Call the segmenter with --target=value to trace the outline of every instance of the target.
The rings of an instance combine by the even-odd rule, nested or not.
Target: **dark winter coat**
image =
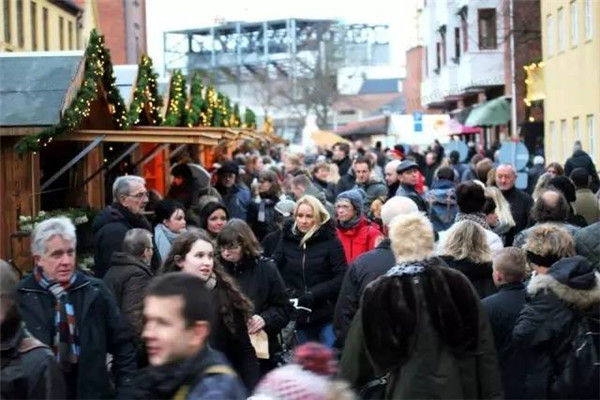
[[[390,269],[387,274],[369,285],[363,296],[361,307],[351,325],[340,364],[340,375],[355,388],[360,388],[375,377],[391,372],[385,394],[385,399],[429,399],[433,398],[498,399],[502,397],[501,380],[495,352],[492,333],[488,319],[470,282],[459,272],[446,267],[438,258],[409,265],[423,267],[422,273],[405,269],[407,265]]]
[[[356,178],[352,169],[350,169],[347,174],[343,175],[342,176],[340,172],[340,179],[336,185],[336,189],[335,196],[336,196],[343,192],[350,190],[354,188],[356,184]]]
[[[112,255],[115,251],[121,251],[124,238],[128,230],[135,228],[140,228],[145,229],[152,233],[152,228],[147,219],[143,216],[134,214],[119,203],[114,203],[103,210],[97,215],[92,224],[92,230],[94,234],[94,264],[93,269],[95,277],[100,279],[103,278],[107,270],[110,266],[110,262]]]
[[[313,185],[318,189],[323,192],[326,196],[327,201],[334,203],[335,201],[336,192],[336,188],[335,184],[326,181],[322,181],[317,178],[313,176],[312,181]]]
[[[334,331],[336,338],[336,347],[341,348],[343,347],[350,325],[359,307],[360,299],[367,285],[386,273],[392,267],[396,264],[394,255],[390,246],[390,240],[386,238],[374,249],[361,255],[351,264],[346,272],[340,293],[336,304],[333,325]]]
[[[277,228],[277,229],[266,235],[264,239],[261,242],[261,248],[263,249],[263,253],[262,253],[264,257],[272,257],[276,249],[281,237],[281,229]]]
[[[501,192],[509,204],[511,209],[511,213],[515,222],[515,226],[506,233],[505,240],[505,246],[511,246],[516,235],[528,226],[530,211],[533,205],[533,200],[530,195],[514,187],[506,191]]]
[[[528,180],[527,193],[531,195],[533,192],[540,176],[545,173],[545,168],[543,164],[536,164],[538,165],[533,165],[528,171]]]
[[[2,337],[1,353],[0,393],[2,399],[66,399],[66,390],[62,372],[51,349],[32,336],[20,321],[16,320],[17,329],[12,334]],[[3,322],[2,331],[3,335],[7,335],[6,328]]]
[[[171,199],[176,200],[184,206],[186,210],[197,206],[199,199],[201,195],[201,185],[195,177],[191,177],[186,180],[179,186],[171,185],[165,197]]]
[[[477,263],[467,259],[457,260],[449,256],[441,256],[440,258],[445,261],[448,266],[457,270],[464,274],[472,284],[481,299],[496,293],[497,290],[493,281],[492,275],[493,271],[491,262],[485,263]]]
[[[208,347],[206,347],[195,356],[179,362],[155,367],[149,367],[141,371],[135,383],[135,393],[133,399],[165,399],[210,400],[226,399],[231,400],[242,400],[247,398],[246,391],[239,379],[230,368],[228,362],[221,353]],[[177,397],[184,392],[188,392],[185,397]]]
[[[435,180],[430,189],[423,196],[429,205],[429,211],[428,216],[436,232],[440,232],[449,229],[454,222],[458,209],[456,198],[454,182],[447,180]]]
[[[286,285],[289,297],[301,299],[304,306],[312,309],[312,313],[298,320],[298,326],[314,326],[331,322],[336,301],[347,265],[342,245],[337,237],[333,224],[329,221],[322,225],[304,245],[299,245],[303,236],[292,230],[293,220],[284,225],[282,237],[273,256]]]
[[[363,203],[363,212],[365,215],[368,214],[371,205],[374,200],[379,197],[383,197],[387,196],[388,192],[387,185],[383,181],[375,179],[371,179],[363,184],[356,183],[355,189],[362,189],[366,193],[366,197]]]
[[[502,375],[503,385],[505,393],[505,398],[510,399],[519,398],[521,384],[519,380],[524,372],[523,364],[519,358],[519,354],[513,348],[511,339],[512,332],[520,312],[525,304],[526,294],[525,286],[522,282],[506,284],[499,287],[499,292],[483,299],[482,304],[488,315],[493,333],[500,367]]]
[[[590,188],[595,194],[600,188],[600,179],[593,161],[589,155],[585,151],[581,150],[576,150],[570,158],[568,158],[565,164],[565,175],[569,177],[573,170],[577,168],[581,168],[587,171],[591,178]]]
[[[417,206],[419,211],[427,213],[428,212],[428,208],[427,204],[423,198],[421,197],[413,186],[405,184],[400,184],[396,193],[396,196],[403,196],[408,198],[414,201]]]
[[[254,304],[254,313],[260,315],[265,321],[265,330],[269,338],[269,354],[273,355],[279,348],[277,336],[284,327],[288,324],[291,312],[291,306],[285,290],[285,285],[274,261],[269,258],[262,257],[250,260],[245,259],[238,265],[228,262],[223,262],[224,268],[234,277],[242,291]]]
[[[586,226],[594,223],[600,220],[600,206],[598,200],[594,194],[590,189],[586,188],[581,188],[576,190],[576,201],[572,204],[577,214],[585,219]]]
[[[261,199],[259,203],[252,201],[248,207],[247,221],[258,241],[262,241],[267,234],[277,229],[277,226],[275,220],[275,206],[279,200],[279,198],[275,196],[261,196]],[[259,212],[262,204],[264,204],[264,217],[262,221],[259,221]]]
[[[525,375],[518,381],[523,383],[523,398],[548,398],[552,395],[556,398],[570,398],[571,393],[550,393],[555,372],[564,369],[564,356],[570,349],[572,329],[579,313],[588,313],[597,319],[600,305],[600,276],[582,256],[563,259],[552,265],[546,274],[532,277],[527,287],[527,292],[530,297],[521,312],[513,330],[513,344],[522,357],[521,361],[524,365]]]
[[[119,309],[124,316],[132,330],[136,340],[141,337],[143,326],[143,307],[145,291],[152,278],[153,274],[149,266],[145,264],[141,260],[123,252],[114,252],[111,261],[111,266],[103,279],[106,285],[113,294]]]
[[[595,269],[600,272],[600,222],[596,222],[596,223],[581,229],[574,234],[577,255],[585,256]]]
[[[355,226],[345,229],[338,224],[337,230],[337,235],[343,246],[346,258],[348,264],[352,263],[356,258],[362,254],[375,248],[377,240],[381,239],[382,234],[379,228],[375,223],[368,221],[365,217],[361,217]]]
[[[115,381],[117,398],[127,399],[131,397],[132,384],[136,373],[136,353],[131,334],[115,303],[113,296],[101,280],[89,277],[76,270],[77,277],[69,292],[69,298],[74,307],[77,327],[79,332],[80,350],[78,372],[77,399],[99,399],[113,397],[109,375],[106,366],[106,354],[112,354],[112,377]],[[32,274],[20,282],[18,289],[18,302],[21,314],[29,331],[39,340],[52,347],[55,333],[55,298],[51,293],[41,288]]]
[[[435,163],[433,165],[429,166],[425,165],[424,171],[425,183],[427,187],[431,188],[432,185],[434,181],[435,175],[435,171],[439,168],[439,164]]]
[[[238,218],[246,221],[248,208],[251,201],[251,196],[250,192],[246,186],[240,183],[236,183],[232,188],[226,188],[218,184],[215,187],[222,197],[222,201],[228,210],[229,218]]]
[[[340,160],[336,160],[335,163],[337,164],[340,176],[343,176],[349,173],[350,169],[352,165],[352,162],[348,156],[347,156]]]

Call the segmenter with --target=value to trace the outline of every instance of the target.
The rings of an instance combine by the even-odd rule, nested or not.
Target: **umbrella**
[[[505,96],[500,97],[486,102],[473,108],[466,120],[464,125],[472,127],[475,126],[486,126],[505,125],[510,121],[511,115],[511,111],[509,101]]]
[[[339,142],[349,143],[350,142],[339,135],[329,131],[318,130],[311,134],[311,138],[315,144],[315,145],[325,147],[331,147],[335,144]]]

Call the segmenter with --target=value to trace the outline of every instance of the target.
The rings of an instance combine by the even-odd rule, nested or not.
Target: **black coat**
[[[53,353],[48,346],[44,345],[32,336],[17,319],[14,323],[18,327],[14,333],[8,333],[3,322],[1,353],[0,392],[2,399],[66,399],[66,390],[63,375]]]
[[[533,205],[533,200],[530,195],[514,187],[511,190],[501,192],[510,205],[512,215],[516,225],[508,231],[505,237],[505,246],[511,246],[516,235],[528,226],[530,211]]]
[[[593,193],[597,192],[600,188],[600,179],[593,161],[589,155],[582,150],[576,150],[570,158],[566,160],[565,167],[565,175],[569,176],[574,169],[579,168],[585,169],[591,177],[591,181],[589,186]]]
[[[336,185],[330,182],[322,181],[313,176],[311,181],[315,187],[324,193],[328,202],[334,203],[336,195]]]
[[[322,225],[304,245],[300,246],[301,236],[292,231],[293,220],[284,225],[282,237],[273,256],[284,280],[288,294],[292,298],[310,299],[302,305],[312,309],[312,313],[305,318],[297,320],[299,326],[312,326],[332,322],[334,307],[340,290],[344,274],[347,266],[344,251],[341,243],[337,237],[333,223],[329,221]]]
[[[341,348],[343,347],[350,325],[359,307],[361,298],[367,285],[386,273],[392,267],[396,264],[395,258],[390,246],[390,241],[387,237],[374,249],[361,255],[355,259],[346,272],[336,306],[333,323],[334,331],[336,338],[336,347]]]
[[[268,335],[269,339],[269,351],[270,355],[279,350],[277,336],[282,329],[288,324],[291,310],[289,299],[285,291],[285,285],[281,276],[273,260],[269,258],[260,257],[259,259],[245,260],[238,266],[228,262],[223,262],[224,266],[227,270],[236,280],[244,294],[252,300],[254,307],[254,313],[260,315],[265,321],[265,331]]]
[[[536,164],[538,165],[533,165],[528,171],[528,180],[527,193],[531,195],[533,192],[540,176],[544,173],[545,173],[545,169],[544,165],[540,164]]]
[[[497,290],[493,281],[492,273],[493,273],[491,262],[487,263],[476,263],[470,260],[466,259],[457,260],[449,256],[441,256],[440,258],[444,260],[448,266],[461,272],[470,280],[481,299],[496,293]]]
[[[77,399],[99,399],[113,397],[109,376],[106,366],[106,353],[112,354],[112,376],[115,380],[117,397],[124,399],[131,398],[132,383],[136,373],[136,353],[131,334],[115,303],[113,296],[101,280],[89,277],[76,270],[77,277],[69,292],[69,298],[74,307],[77,327],[79,332],[80,352],[78,371]],[[20,282],[18,289],[18,302],[21,314],[29,331],[39,340],[48,346],[52,346],[55,332],[55,299],[53,295],[39,286],[32,274]]]
[[[152,278],[153,274],[150,268],[140,260],[126,253],[120,252],[116,252],[112,254],[111,265],[103,280],[116,299],[117,305],[122,314],[124,315],[136,338],[140,337],[143,327],[142,316],[145,291]]]
[[[341,177],[347,174],[348,174],[349,171],[352,165],[352,162],[348,156],[347,156],[342,159],[343,160],[335,161],[335,162],[338,166],[339,174]]]
[[[413,186],[408,185],[404,184],[400,184],[396,193],[397,196],[403,196],[408,198],[414,201],[417,206],[419,211],[427,213],[428,211],[428,206],[424,199],[420,196]]]
[[[524,372],[523,364],[519,358],[519,354],[513,349],[511,338],[512,332],[520,312],[525,304],[526,294],[525,285],[520,282],[500,286],[498,293],[494,294],[483,299],[482,304],[488,315],[494,336],[495,344],[502,376],[505,398],[510,399],[519,398],[521,393],[520,384],[520,378]]]
[[[261,246],[263,250],[263,257],[271,257],[274,253],[281,238],[281,229],[277,228],[277,229],[266,235],[261,242]]]
[[[527,287],[528,299],[519,316],[513,330],[513,344],[520,355],[525,373],[517,382],[522,382],[523,398],[548,398],[551,394],[550,389],[556,372],[564,369],[566,361],[565,355],[571,350],[571,333],[578,316],[588,314],[594,318],[598,317],[600,302],[600,283],[593,268],[586,259],[580,256],[559,260],[549,268],[546,274],[533,276]],[[575,398],[572,393],[554,394],[555,398]],[[575,386],[572,391],[577,392]]]
[[[107,207],[98,214],[94,220],[92,226],[92,230],[94,234],[94,263],[93,270],[96,278],[103,278],[110,265],[111,256],[116,251],[121,251],[124,238],[127,231],[134,228],[139,228],[146,229],[152,233],[152,227],[145,217],[131,213],[128,209],[117,203],[107,206]]]
[[[279,198],[275,196],[267,196],[263,197],[262,196],[260,203],[253,201],[249,204],[248,209],[247,220],[248,224],[254,233],[258,241],[262,241],[267,234],[276,230],[277,226],[275,222],[275,206],[279,200]],[[263,221],[259,221],[259,213],[261,204],[264,204],[264,209],[265,213]]]

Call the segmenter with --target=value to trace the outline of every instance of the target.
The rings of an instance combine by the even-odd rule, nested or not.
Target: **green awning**
[[[511,113],[510,101],[507,97],[503,96],[486,102],[473,108],[467,118],[464,125],[473,127],[476,126],[487,126],[506,125],[510,121]]]

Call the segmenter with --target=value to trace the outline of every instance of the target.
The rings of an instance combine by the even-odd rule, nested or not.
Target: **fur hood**
[[[600,273],[596,272],[586,258],[578,256],[563,259],[553,264],[545,275],[536,275],[530,281],[527,288],[527,292],[531,295],[535,295],[540,292],[546,293],[549,290],[555,294],[559,299],[580,309],[585,309],[596,304],[600,304]]]

